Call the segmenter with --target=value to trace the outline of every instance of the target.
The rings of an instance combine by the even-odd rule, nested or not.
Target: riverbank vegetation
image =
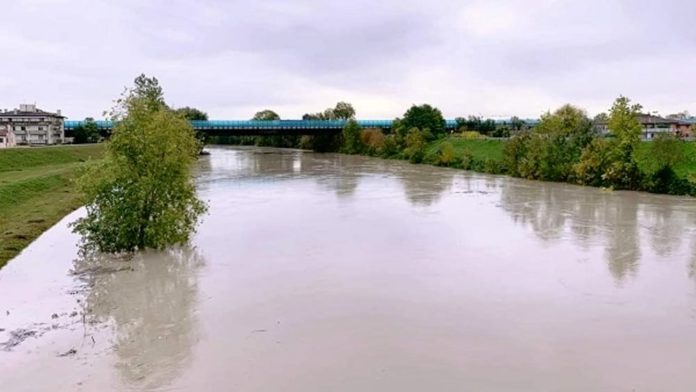
[[[162,249],[175,244],[182,244],[187,242],[206,206],[197,197],[195,188],[190,176],[190,169],[200,151],[200,144],[185,114],[172,111],[165,103],[162,89],[156,79],[141,75],[135,81],[135,87],[126,91],[111,112],[111,119],[116,125],[106,147],[105,158],[97,164],[88,166],[78,182],[79,188],[84,195],[87,215],[73,223],[75,232],[81,234],[84,251],[120,252],[149,248]]]
[[[642,126],[637,119],[642,106],[632,103],[627,97],[619,97],[607,114],[598,119],[609,124],[610,134],[599,134],[594,120],[590,119],[585,111],[571,105],[565,105],[554,111],[542,115],[540,122],[533,127],[516,117],[505,123],[498,123],[478,117],[457,118],[458,132],[445,132],[445,121],[439,110],[429,105],[415,105],[408,109],[402,117],[396,119],[390,132],[377,129],[361,129],[354,120],[355,112],[350,104],[341,101],[333,108],[314,114],[305,114],[304,119],[349,119],[342,133],[317,136],[278,136],[224,137],[212,138],[211,143],[252,145],[312,149],[319,152],[337,152],[367,155],[391,159],[405,159],[415,163],[423,163],[495,174],[504,174],[528,179],[571,183],[617,189],[636,190],[679,195],[696,195],[696,143],[683,140],[669,134],[661,135],[651,142],[641,141]],[[267,110],[257,113],[256,119],[281,119],[274,111]]]
[[[73,183],[85,161],[97,161],[102,158],[105,150],[104,145],[92,145],[44,147],[36,148],[17,148],[0,150],[0,267],[16,255],[44,231],[81,205],[81,198]]]

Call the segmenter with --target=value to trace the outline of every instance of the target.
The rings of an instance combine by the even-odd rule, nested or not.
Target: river
[[[210,147],[211,155],[201,158],[195,173],[199,194],[211,207],[189,247],[162,252],[144,252],[131,257],[79,257],[76,246],[78,239],[66,226],[83,212],[75,212],[48,231],[0,271],[0,391],[134,391],[514,391],[696,391],[696,203],[693,199],[528,181],[372,158],[275,149]]]

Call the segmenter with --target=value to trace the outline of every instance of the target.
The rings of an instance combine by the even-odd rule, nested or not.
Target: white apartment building
[[[21,104],[19,109],[0,111],[0,129],[9,127],[13,131],[16,144],[40,145],[63,144],[65,139],[64,128],[64,118],[59,109],[55,114],[38,109],[35,104]]]
[[[11,126],[4,126],[0,125],[0,149],[8,148],[13,147],[16,145],[14,133]]]

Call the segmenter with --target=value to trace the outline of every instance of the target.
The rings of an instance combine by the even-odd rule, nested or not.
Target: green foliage
[[[397,140],[397,136],[393,134],[385,135],[383,145],[381,150],[380,155],[385,158],[393,158],[398,156],[400,152],[400,146]]]
[[[252,120],[259,121],[271,121],[280,120],[281,118],[277,113],[271,110],[266,109],[258,112],[253,116]]]
[[[333,116],[337,119],[354,119],[356,114],[355,110],[351,104],[346,102],[341,101],[337,103],[333,110]]]
[[[641,109],[641,105],[632,105],[627,97],[620,96],[614,103],[607,119],[609,130],[614,137],[604,140],[594,140],[582,154],[580,161],[575,167],[577,182],[589,185],[610,187],[620,189],[640,189],[643,176],[634,157],[634,152],[640,144],[641,126],[638,117]]]
[[[144,74],[140,74],[134,81],[135,86],[132,91],[132,94],[143,98],[144,102],[148,105],[147,110],[158,110],[162,107],[167,107],[164,98],[163,90],[159,83],[158,79],[154,77],[148,77]],[[124,102],[120,101],[126,97],[123,97],[117,101],[117,106],[122,107]]]
[[[437,164],[445,166],[451,165],[455,160],[455,155],[454,146],[449,142],[445,142],[440,146],[439,151]]]
[[[651,158],[646,168],[649,174],[654,173],[666,167],[674,168],[682,164],[686,158],[682,146],[686,143],[675,136],[667,133],[656,136],[649,144],[649,155]]]
[[[349,154],[357,154],[362,151],[361,134],[361,130],[356,120],[349,120],[344,127],[342,131],[343,139],[343,143],[341,149],[342,152]]]
[[[387,137],[381,129],[365,129],[360,131],[360,142],[363,146],[363,150],[370,155],[383,155],[385,147],[387,143]]]
[[[351,104],[346,102],[341,101],[336,104],[334,108],[330,108],[326,109],[322,112],[311,114],[304,114],[302,118],[304,120],[329,120],[344,119],[346,120],[355,118],[355,111]]]
[[[581,184],[595,186],[606,186],[610,185],[604,175],[607,171],[611,163],[611,156],[612,142],[608,139],[594,139],[583,151],[579,162],[574,167],[576,181]]]
[[[402,131],[402,133],[410,133],[413,128],[429,132],[429,134],[435,137],[439,137],[445,134],[445,127],[446,123],[440,110],[427,104],[417,106],[415,105],[408,109],[398,124],[398,126]]]
[[[570,105],[565,105],[553,112],[542,115],[541,120],[537,127],[529,133],[522,134],[513,138],[506,148],[505,164],[511,174],[525,178],[532,179],[554,181],[567,181],[573,178],[574,172],[574,166],[578,163],[583,149],[592,141],[594,134],[591,122],[584,111]]]
[[[638,118],[641,108],[638,104],[631,105],[630,101],[627,97],[620,96],[614,103],[610,111],[608,122],[608,126],[610,131],[614,137],[610,143],[610,163],[604,175],[605,180],[613,187],[621,189],[638,189],[641,181],[641,174],[634,156],[634,152],[640,143],[641,132],[642,128]]]
[[[406,147],[403,152],[405,158],[414,163],[418,163],[422,162],[425,152],[426,143],[429,137],[429,133],[425,131],[422,131],[417,128],[413,128],[407,132],[405,139],[405,145]]]
[[[477,116],[470,116],[467,118],[460,117],[455,119],[458,129],[463,132],[469,131],[472,132],[476,132],[483,135],[499,137],[504,135],[497,135],[497,123],[492,119],[487,119],[485,120]],[[519,119],[515,119],[514,126],[521,126]]]
[[[76,127],[73,131],[73,143],[76,144],[95,143],[99,142],[101,136],[97,125],[95,121],[91,118],[87,118],[83,123]]]
[[[176,114],[190,121],[208,121],[208,114],[196,108],[186,106],[186,107],[179,108],[174,111]]]
[[[513,137],[505,144],[504,151],[504,157],[503,162],[509,174],[516,177],[522,177],[523,175],[519,169],[526,165],[526,158],[528,153],[531,136],[530,132],[524,132]]]
[[[162,249],[170,245],[187,242],[198,221],[199,216],[206,210],[205,204],[197,198],[194,186],[190,178],[190,166],[196,159],[199,145],[188,121],[167,108],[162,98],[161,87],[156,83],[142,83],[143,78],[149,82],[157,79],[141,76],[136,81],[136,88],[126,92],[117,103],[112,120],[117,123],[104,160],[88,167],[78,183],[85,196],[87,215],[74,223],[74,230],[82,235],[84,249],[111,252],[130,251],[147,248]]]
[[[463,138],[472,140],[479,139],[483,138],[483,135],[476,131],[462,131],[460,135]]]

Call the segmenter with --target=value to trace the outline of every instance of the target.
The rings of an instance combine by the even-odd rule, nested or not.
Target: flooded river
[[[0,391],[370,391],[656,391],[696,391],[696,200],[692,199],[534,182],[371,158],[270,149],[212,147],[212,155],[202,158],[195,175],[201,195],[211,207],[190,247],[161,253],[147,252],[128,259],[109,257],[86,259],[78,257],[75,237],[66,226],[82,212],[67,216],[0,271]]]

